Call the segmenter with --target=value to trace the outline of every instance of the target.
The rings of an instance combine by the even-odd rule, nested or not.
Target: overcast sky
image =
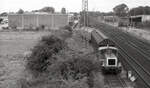
[[[0,13],[5,12],[3,11],[10,12],[15,12],[19,10],[20,8],[26,11],[28,11],[40,9],[45,6],[50,6],[54,7],[56,11],[60,11],[62,7],[64,7],[70,12],[75,12],[73,11],[77,12],[81,11],[81,6],[82,0],[1,0],[0,5]],[[150,6],[150,0],[89,0],[89,10],[99,11],[103,12],[107,12],[112,11],[112,8],[119,4],[123,3],[127,4],[129,8],[131,8],[139,6]]]

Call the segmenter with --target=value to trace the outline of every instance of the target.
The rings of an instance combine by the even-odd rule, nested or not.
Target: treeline
[[[32,12],[43,12],[52,13],[56,13],[55,10],[55,9],[56,8],[47,6],[45,7],[44,7],[38,10],[32,10]],[[66,14],[66,8],[63,7],[60,11],[62,14]],[[24,10],[23,9],[19,9],[17,13],[20,14],[24,13]]]
[[[129,15],[133,16],[136,15],[150,15],[150,6],[144,6],[146,7],[142,6],[138,6],[140,7],[133,8],[129,11]]]
[[[150,15],[150,6],[141,6],[129,9],[127,5],[123,3],[124,4],[120,4],[114,7],[113,10],[115,15],[119,17],[133,16],[138,15]]]
[[[52,13],[56,13],[55,10],[55,9],[56,8],[47,6],[42,8],[41,9],[29,11],[26,11],[22,9],[20,9],[16,12],[9,12],[9,13],[14,14],[14,13],[21,14],[25,13],[38,12],[43,12]],[[62,7],[60,11],[60,13],[65,14],[67,13],[66,8]],[[7,16],[8,15],[8,12],[4,12],[0,14],[0,16]]]
[[[113,8],[113,12],[107,12],[93,11],[88,11],[88,15],[91,16],[95,17],[100,16],[113,16],[124,17],[128,16],[141,15],[150,15],[150,6],[140,6],[135,8],[129,9],[127,5],[125,4],[120,4],[118,5]],[[82,17],[84,12],[80,12],[81,17]]]

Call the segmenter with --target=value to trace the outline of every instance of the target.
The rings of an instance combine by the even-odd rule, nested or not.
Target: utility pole
[[[84,31],[86,28],[84,27],[88,27],[88,0],[82,0],[82,15],[83,19],[82,17],[83,21]],[[85,46],[87,49],[88,45],[88,42],[85,36],[83,40],[85,40]]]
[[[82,6],[83,18],[83,24],[84,26],[88,26],[88,0],[82,0]]]

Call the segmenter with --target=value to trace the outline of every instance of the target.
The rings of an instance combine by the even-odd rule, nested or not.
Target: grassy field
[[[0,55],[11,55],[22,54],[26,51],[27,51],[34,46],[41,37],[41,36],[51,34],[48,32],[0,32]]]
[[[24,72],[23,72],[25,68],[25,62],[23,56],[23,54],[32,48],[38,41],[41,37],[42,36],[50,34],[50,32],[0,32],[0,88],[22,88],[17,85],[18,82],[17,82],[22,76]]]

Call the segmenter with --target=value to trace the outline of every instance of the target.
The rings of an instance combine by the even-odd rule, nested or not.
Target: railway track
[[[105,77],[105,81],[106,85],[110,88],[127,88],[128,87],[126,83],[123,79],[119,78],[121,77],[117,75],[106,75]]]
[[[132,47],[135,47],[137,51],[138,51],[144,56],[148,59],[150,60],[150,53],[149,55],[150,51],[150,45],[144,43],[143,41],[132,38],[132,39],[126,36],[128,35],[125,34],[121,36],[123,40],[124,38],[124,40],[127,39],[128,40],[128,44],[129,42],[131,46],[132,44]]]
[[[115,36],[118,35],[119,32],[121,36],[118,36],[124,40],[129,40],[127,42],[133,45],[131,45],[135,47],[138,48],[137,50],[142,52],[143,53],[148,56],[150,57],[150,54],[149,54],[150,53],[150,44],[147,43],[134,37],[134,38],[131,36],[124,33],[120,33],[121,31],[117,31],[115,30],[115,32],[112,33],[115,33],[114,38]],[[117,33],[115,33],[116,31]],[[149,60],[150,60],[150,59]]]
[[[120,54],[120,55],[123,59],[120,60],[124,60],[137,74],[144,83],[146,86],[146,88],[150,88],[150,70],[149,65],[150,65],[148,61],[149,61],[149,57],[150,57],[147,51],[147,48],[149,48],[147,43],[146,45],[144,42],[139,42],[137,39],[137,42],[134,38],[134,40],[129,37],[125,36],[124,34],[111,31],[108,34],[108,30],[107,33],[104,29],[103,31],[105,34],[110,36],[111,34],[112,39],[119,45],[117,45],[121,50],[119,54]],[[140,44],[142,44],[144,48],[142,48],[140,47],[141,48],[138,47],[142,45]]]
[[[133,59],[135,59],[142,64],[144,65],[142,66],[150,72],[150,67],[149,69],[150,63],[149,65],[150,61],[150,53],[149,55],[150,52],[148,50],[150,50],[149,48],[150,48],[150,45],[149,47],[146,45],[142,42],[131,37],[132,38],[129,37],[125,34],[121,34],[121,36],[118,36],[117,33],[114,33],[116,37],[113,37],[114,40],[119,42],[124,42],[124,40],[126,44],[123,44],[125,45],[121,47],[127,46],[131,48],[127,49],[129,50],[127,51],[132,53],[129,53],[130,55],[135,57],[137,57]],[[134,51],[134,52],[130,52],[132,51]],[[126,47],[125,48],[126,50]]]
[[[129,53],[126,47],[126,50],[120,47],[119,47],[121,50],[119,54],[121,55],[123,59],[121,59],[121,60],[125,59],[123,60],[128,63],[131,67],[138,75],[143,81],[147,86],[147,88],[150,88],[150,75],[149,71],[146,70],[139,62],[134,59],[135,58],[137,57],[135,57],[129,56],[128,53]]]

